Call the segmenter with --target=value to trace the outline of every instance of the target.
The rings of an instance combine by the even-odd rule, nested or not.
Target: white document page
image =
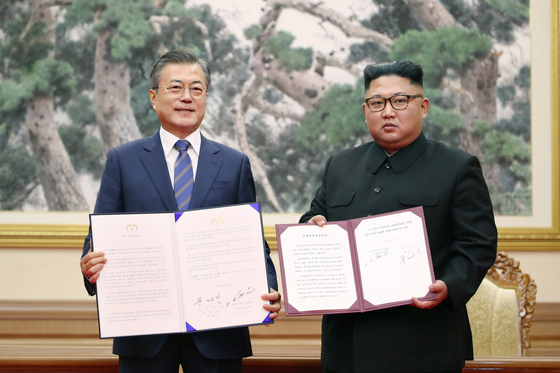
[[[251,205],[241,205],[233,207],[216,208],[183,213],[176,223],[178,257],[180,264],[180,280],[183,291],[184,318],[188,324],[187,329],[190,331],[223,327],[263,323],[269,313],[262,308],[265,303],[260,296],[269,292],[264,251],[261,217],[259,212]]]
[[[93,237],[94,251],[104,251],[107,262],[101,272],[97,285],[97,297],[101,338],[120,336],[178,332],[184,331],[178,293],[174,252],[173,214],[159,214],[91,215]]]
[[[360,267],[364,299],[375,305],[396,302],[418,297],[424,297],[428,292],[428,288],[432,281],[428,252],[425,241],[422,218],[411,212],[405,212],[362,220],[355,230],[355,236]]]
[[[354,277],[351,254],[347,232],[339,226],[330,224],[320,227],[314,224],[290,226],[281,234],[281,248],[285,271],[286,292],[289,296],[289,304],[299,311],[349,309],[357,300],[357,295]]]

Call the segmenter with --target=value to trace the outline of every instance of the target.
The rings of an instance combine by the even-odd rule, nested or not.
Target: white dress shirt
[[[160,136],[166,161],[172,186],[174,183],[174,169],[176,160],[180,152],[173,147],[179,138],[162,128],[160,128]],[[198,129],[185,139],[181,139],[187,141],[192,145],[188,147],[187,152],[191,160],[193,172],[194,180],[196,183],[196,175],[201,143],[201,136],[200,129]]]

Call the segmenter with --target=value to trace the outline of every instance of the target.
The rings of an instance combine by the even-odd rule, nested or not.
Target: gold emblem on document
[[[214,226],[216,225],[220,225],[224,224],[224,219],[220,217],[216,218],[212,218],[211,220],[211,224]]]
[[[135,224],[127,224],[126,227],[126,231],[129,232],[134,232],[138,231],[138,226]]]

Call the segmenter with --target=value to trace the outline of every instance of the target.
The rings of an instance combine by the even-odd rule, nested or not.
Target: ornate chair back
[[[466,305],[468,311],[473,337],[474,353],[475,357],[494,356],[526,356],[530,344],[528,333],[533,321],[533,313],[536,300],[536,285],[529,275],[522,272],[519,267],[519,262],[510,257],[504,252],[498,252],[494,265],[488,271],[486,276],[477,292]]]

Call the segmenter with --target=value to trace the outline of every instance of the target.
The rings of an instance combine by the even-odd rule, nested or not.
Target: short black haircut
[[[408,61],[392,61],[390,62],[386,62],[374,64],[370,64],[365,67],[363,72],[364,76],[364,81],[365,91],[368,91],[371,81],[379,78],[383,76],[388,76],[392,75],[410,79],[411,83],[423,87],[423,71],[421,66],[419,63]]]

